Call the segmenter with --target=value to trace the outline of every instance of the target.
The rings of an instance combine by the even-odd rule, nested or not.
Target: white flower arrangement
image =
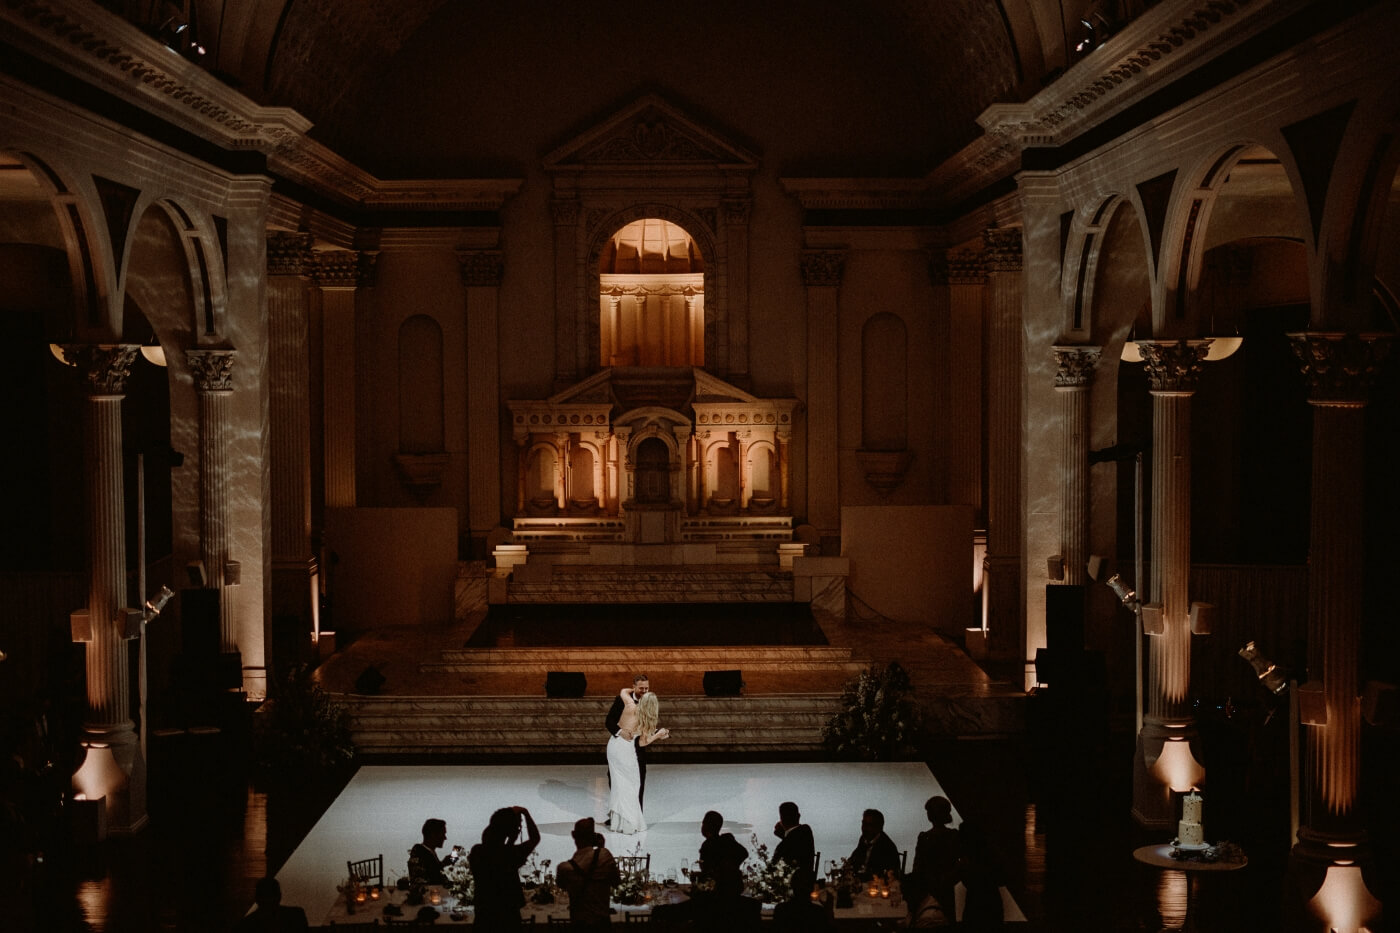
[[[776,903],[787,900],[791,892],[791,883],[796,867],[785,860],[773,859],[769,854],[767,844],[760,844],[755,833],[751,838],[755,849],[755,856],[744,863],[743,874],[746,886],[751,895],[766,903]]]
[[[444,870],[447,881],[446,887],[448,892],[454,899],[458,906],[464,906],[474,903],[474,880],[467,858],[460,858]]]

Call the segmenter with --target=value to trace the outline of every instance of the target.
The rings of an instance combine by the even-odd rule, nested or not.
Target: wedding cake
[[[1182,799],[1182,815],[1178,825],[1177,845],[1197,847],[1204,845],[1204,836],[1202,822],[1202,798],[1193,791]]]

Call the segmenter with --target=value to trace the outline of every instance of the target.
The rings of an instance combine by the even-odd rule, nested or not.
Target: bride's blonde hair
[[[659,702],[654,692],[648,692],[639,701],[639,713],[638,730],[640,735],[649,735],[656,731],[659,721]]]

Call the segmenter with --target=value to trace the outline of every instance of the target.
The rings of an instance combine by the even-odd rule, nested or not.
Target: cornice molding
[[[922,178],[778,178],[779,183],[786,192],[796,198],[805,210],[907,210],[928,208],[931,202],[929,180]]]

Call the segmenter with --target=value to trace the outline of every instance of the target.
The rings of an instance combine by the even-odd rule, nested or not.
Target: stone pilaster
[[[826,538],[837,538],[840,532],[839,467],[838,460],[839,444],[838,327],[839,311],[838,294],[844,271],[845,252],[838,250],[804,250],[801,255],[801,272],[807,295],[807,496],[807,520]]]
[[[272,584],[272,618],[296,617],[298,630],[309,639],[315,624],[319,584],[317,562],[312,545],[311,387],[310,360],[312,351],[308,286],[312,239],[311,234],[274,232],[268,234],[267,257],[269,424]]]
[[[1144,690],[1146,708],[1135,761],[1133,813],[1144,826],[1170,826],[1174,816],[1171,790],[1183,791],[1200,782],[1204,774],[1189,744],[1197,734],[1187,702],[1190,683],[1190,631],[1189,608],[1191,473],[1191,404],[1210,340],[1139,341],[1152,397],[1153,431],[1151,458],[1151,563],[1146,604],[1161,613],[1162,633],[1148,638],[1147,683]]]
[[[227,458],[229,407],[233,386],[232,375],[235,351],[228,349],[199,349],[186,352],[199,404],[201,558],[205,566],[207,586],[220,592],[220,651],[228,655],[238,650],[234,600],[236,580],[228,578],[232,557],[229,551],[228,486],[229,479]]]
[[[985,230],[983,258],[987,272],[985,301],[987,320],[987,464],[988,468],[986,573],[988,648],[993,659],[1028,661],[1025,640],[1025,605],[1023,595],[1023,516],[1021,483],[1022,411],[1024,383],[1022,309],[1023,298],[1021,236],[1020,228]]]
[[[1303,825],[1290,858],[1289,896],[1307,900],[1321,887],[1329,871],[1342,865],[1369,870],[1373,858],[1358,801],[1361,751],[1360,670],[1363,577],[1365,410],[1371,380],[1392,349],[1391,335],[1308,332],[1288,335],[1308,381],[1313,420],[1307,643],[1308,688],[1321,694],[1324,710],[1305,724]],[[1372,899],[1377,916],[1380,905]]]
[[[1086,566],[1089,548],[1089,469],[1088,458],[1090,442],[1089,404],[1094,372],[1103,349],[1095,346],[1054,346],[1052,350],[1056,364],[1055,385],[1062,427],[1061,462],[1062,490],[1060,552],[1064,565],[1064,583],[1081,586],[1087,582]]]
[[[77,367],[85,379],[86,392],[83,419],[90,585],[85,630],[74,634],[85,645],[87,706],[81,743],[87,750],[75,782],[90,798],[105,796],[109,831],[120,834],[135,831],[146,823],[144,763],[131,716],[127,641],[126,610],[128,606],[122,420],[122,402],[131,366],[139,349],[136,345],[68,345],[63,348],[65,359]]]
[[[948,356],[948,502],[973,505],[977,527],[985,529],[986,517],[983,490],[983,406],[982,385],[984,298],[987,276],[983,254],[979,251],[959,250],[931,263],[930,273],[935,286],[947,286],[949,299]]]
[[[487,536],[501,521],[501,437],[499,385],[499,291],[503,276],[503,256],[496,250],[459,251],[458,256],[466,297],[467,421],[468,521],[471,537],[484,543]]]
[[[357,287],[373,285],[375,254],[335,250],[313,253],[314,282],[322,291],[322,336],[323,348],[325,500],[326,507],[352,507],[356,505],[355,433],[356,429],[355,406],[356,366],[355,343],[355,299]]]
[[[725,369],[730,380],[744,386],[749,385],[749,312],[748,301],[749,279],[749,221],[751,210],[751,200],[747,198],[726,199],[722,204],[727,250],[727,295],[728,343]]]
[[[555,339],[555,389],[560,390],[578,381],[580,352],[579,341],[583,339],[576,309],[577,296],[576,290],[578,235],[581,206],[577,199],[557,197],[549,202],[554,225]]]

